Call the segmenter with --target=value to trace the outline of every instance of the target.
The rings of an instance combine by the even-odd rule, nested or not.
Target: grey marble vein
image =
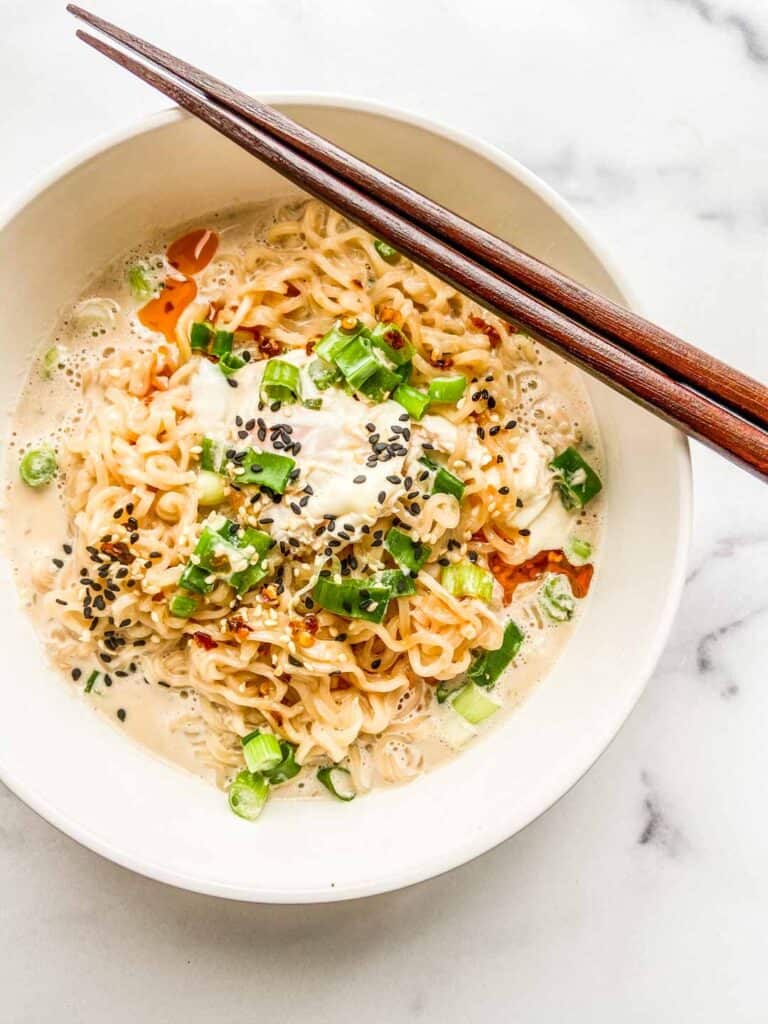
[[[676,4],[690,9],[709,25],[731,28],[738,34],[749,59],[760,65],[768,65],[768,38],[752,20],[742,13],[705,0],[673,0]]]

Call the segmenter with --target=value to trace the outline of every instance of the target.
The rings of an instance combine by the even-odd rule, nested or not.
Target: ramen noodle
[[[547,672],[562,647],[590,585],[600,517],[600,450],[591,411],[577,373],[529,338],[317,201],[296,197],[210,216],[152,240],[112,263],[66,311],[35,362],[17,407],[8,447],[7,539],[19,586],[52,656],[88,702],[150,748],[228,789],[232,810],[255,819],[269,795],[321,793],[348,800],[376,785],[406,781],[464,746]]]

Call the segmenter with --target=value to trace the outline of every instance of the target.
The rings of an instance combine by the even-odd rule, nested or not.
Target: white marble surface
[[[768,492],[758,483],[701,450],[694,451],[696,513],[689,581],[667,650],[635,714],[597,766],[545,817],[488,855],[448,875],[397,894],[320,908],[243,906],[176,891],[118,868],[63,837],[0,786],[0,1018],[4,1022],[204,1022],[236,1018],[391,1023],[399,1020],[523,1022],[761,1022],[768,1019],[768,974],[766,970],[768,699],[764,652],[768,614]],[[368,6],[356,0],[163,0],[103,0],[98,10],[253,90],[314,89],[367,96],[411,108],[484,136],[518,157],[574,203],[616,255],[652,316],[760,377],[768,378],[768,247],[768,6],[765,0],[475,0],[396,0]],[[113,125],[162,106],[162,100],[81,48],[59,0],[0,0],[1,202],[60,156]]]

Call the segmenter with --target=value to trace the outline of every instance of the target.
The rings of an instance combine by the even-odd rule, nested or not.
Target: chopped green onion
[[[523,634],[515,623],[510,620],[505,629],[501,646],[497,649],[483,651],[476,656],[469,668],[467,674],[469,680],[482,687],[490,687],[496,682],[508,664],[512,661],[519,651],[524,638]]]
[[[341,326],[341,321],[337,321],[316,346],[315,353],[318,357],[330,363],[335,362],[337,354],[354,338],[362,331],[362,324],[357,320],[355,326],[348,330]]]
[[[456,404],[464,395],[467,385],[467,378],[463,376],[454,376],[452,377],[437,377],[431,380],[428,390],[428,396],[431,402]]]
[[[257,560],[251,563],[246,569],[236,572],[231,576],[229,581],[240,596],[250,591],[267,577],[269,571],[262,559],[274,544],[272,538],[265,532],[248,527],[236,541],[238,548],[252,547]]]
[[[564,549],[566,556],[571,564],[578,565],[586,563],[592,555],[592,546],[588,541],[574,537],[567,538]]]
[[[185,567],[178,581],[178,586],[185,590],[201,594],[205,594],[210,593],[213,589],[216,581],[209,579],[212,573],[192,563],[188,563]]]
[[[387,263],[392,264],[398,262],[400,258],[400,253],[394,248],[383,240],[378,239],[374,239],[373,245],[380,257]]]
[[[254,821],[259,817],[268,799],[270,786],[266,779],[262,775],[252,773],[246,770],[240,772],[230,784],[228,796],[229,806],[234,813],[245,820]]]
[[[319,410],[322,406],[324,401],[320,398],[309,398],[303,400],[303,404],[305,408],[312,410]]]
[[[252,772],[266,772],[275,768],[280,764],[283,756],[278,738],[272,733],[263,733],[259,730],[255,730],[242,738],[243,753],[248,769]]]
[[[442,569],[441,582],[444,588],[455,597],[467,596],[481,599],[487,603],[492,600],[494,578],[490,572],[471,562],[467,561],[446,566]]]
[[[100,674],[99,671],[94,670],[90,674],[85,685],[84,690],[85,693],[90,693],[99,677]]]
[[[129,269],[128,274],[128,280],[131,291],[134,297],[138,300],[149,300],[155,293],[156,289],[147,275],[146,271],[141,265],[137,265]]]
[[[375,402],[381,402],[391,394],[401,383],[401,377],[397,372],[379,364],[375,372],[360,386],[359,391]]]
[[[356,795],[349,781],[345,776],[349,777],[350,773],[348,769],[337,765],[333,765],[319,769],[317,773],[317,778],[333,796],[342,801],[347,802],[353,800]],[[342,787],[340,791],[339,786]]]
[[[269,575],[268,571],[262,564],[253,564],[246,569],[239,571],[231,576],[229,581],[240,597],[241,596],[253,589]]]
[[[459,690],[458,694],[452,700],[452,708],[468,722],[473,725],[479,724],[498,711],[501,705],[487,696],[483,690],[473,682],[469,682]]]
[[[222,356],[229,355],[232,351],[234,336],[232,332],[224,330],[216,330],[213,337],[213,342],[211,348],[211,354],[221,358]]]
[[[197,603],[195,599],[181,594],[176,594],[171,599],[169,603],[169,610],[172,615],[178,618],[187,618],[193,615],[197,609]]]
[[[39,449],[32,449],[25,454],[19,465],[19,473],[24,483],[31,487],[36,488],[46,485],[53,479],[57,472],[58,468],[56,456],[52,449],[46,446]]]
[[[335,363],[352,389],[358,390],[382,365],[373,353],[370,341],[363,335],[357,335],[335,354]]]
[[[566,509],[582,508],[602,490],[602,483],[598,475],[574,447],[569,447],[559,454],[549,465],[556,476],[556,485],[559,489],[562,502]]]
[[[412,374],[413,366],[411,360],[396,367],[394,371],[400,379],[401,383],[408,384]]]
[[[260,452],[250,448],[242,465],[244,472],[236,475],[235,479],[238,484],[253,484],[277,494],[283,494],[296,464],[292,458],[269,452]]]
[[[557,622],[563,622],[571,619],[575,611],[576,603],[568,577],[563,574],[555,573],[548,573],[545,578],[538,595],[538,602],[550,619]]]
[[[427,394],[416,389],[406,384],[400,384],[392,394],[393,400],[402,406],[414,420],[420,420],[426,411],[429,405],[429,398]]]
[[[413,577],[404,573],[400,570],[383,570],[372,575],[371,582],[377,586],[384,586],[388,588],[390,593],[390,598],[412,596],[416,593],[416,587]]]
[[[220,474],[206,470],[200,470],[197,476],[196,481],[198,504],[204,507],[211,507],[219,504],[226,498],[226,480]]]
[[[363,579],[343,579],[339,582],[332,581],[331,577],[320,575],[315,583],[312,594],[313,601],[322,608],[344,617],[379,623],[384,619],[392,593],[388,585],[378,585]]]
[[[63,356],[65,349],[61,346],[56,345],[48,349],[44,354],[42,362],[42,376],[46,379],[51,379],[55,370]]]
[[[390,362],[399,367],[411,362],[415,351],[414,347],[400,328],[392,323],[385,323],[379,322],[373,329],[365,332],[374,346],[384,353]]]
[[[318,358],[309,363],[308,370],[310,378],[318,390],[322,391],[326,390],[333,385],[341,380],[341,374],[337,367],[329,363],[322,359]]]
[[[301,771],[301,766],[296,762],[295,757],[296,746],[284,740],[280,740],[281,760],[274,768],[268,770],[264,770],[263,775],[273,784],[278,784],[289,780],[297,775]]]
[[[435,689],[435,696],[438,703],[442,705],[449,697],[463,686],[462,680],[453,680],[440,682]]]
[[[299,369],[296,365],[280,359],[270,359],[265,366],[260,391],[262,399],[269,402],[279,402],[287,404],[301,399],[301,393]]]
[[[221,473],[225,463],[225,447],[224,443],[213,439],[209,437],[204,437],[201,446],[200,465],[201,469],[207,471],[215,473]]]
[[[384,540],[384,547],[399,565],[415,574],[419,571],[426,562],[431,552],[431,548],[419,541],[413,539],[405,533],[395,528],[391,528]]]
[[[224,353],[219,358],[217,365],[220,370],[225,377],[230,377],[245,365],[245,359],[234,353]]]
[[[465,485],[460,479],[443,467],[439,465],[426,456],[422,456],[418,461],[435,472],[432,488],[432,493],[445,493],[453,496],[460,502],[465,491]]]
[[[196,322],[192,324],[190,331],[190,346],[193,351],[207,351],[213,335],[213,330],[209,324],[202,322]]]

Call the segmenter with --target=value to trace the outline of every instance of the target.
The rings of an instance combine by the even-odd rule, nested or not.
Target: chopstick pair
[[[67,10],[151,63],[144,63],[79,29],[78,37],[155,88],[305,190],[325,202],[498,315],[530,331],[549,348],[763,479],[768,477],[768,390],[760,383],[579,284],[418,193],[263,104],[164,51],[73,4]]]

